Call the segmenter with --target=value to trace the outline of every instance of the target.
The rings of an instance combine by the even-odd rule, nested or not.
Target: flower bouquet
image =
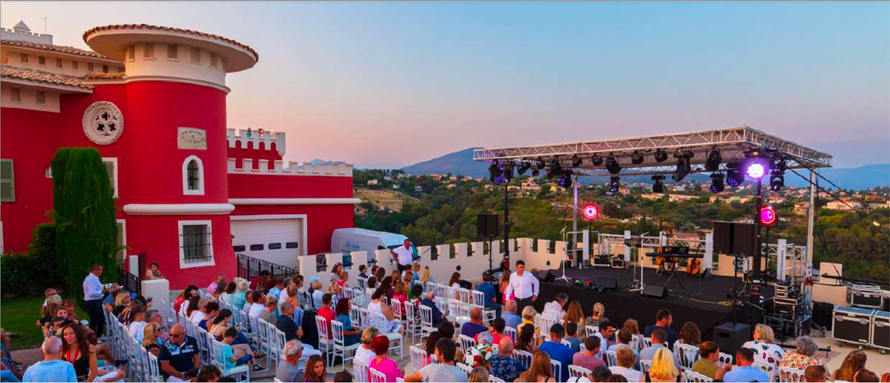
[[[494,354],[494,350],[490,344],[483,344],[485,343],[466,349],[465,352],[464,363],[474,368],[487,365]]]

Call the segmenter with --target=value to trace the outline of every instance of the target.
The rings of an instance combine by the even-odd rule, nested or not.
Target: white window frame
[[[189,155],[184,161],[182,167],[182,186],[184,195],[204,195],[204,169],[202,160],[197,155]],[[188,187],[188,165],[192,160],[196,160],[198,167],[198,190],[190,190]]]
[[[117,223],[120,224],[120,228],[122,232],[121,236],[122,240],[121,246],[125,247],[127,246],[126,223],[126,219],[116,219]],[[120,251],[124,253],[123,254],[123,261],[126,266],[127,262],[128,256],[126,247]],[[114,256],[117,257],[117,251]]]
[[[114,188],[113,198],[119,198],[119,176],[118,157],[102,157],[103,166],[106,163],[112,163],[113,166]]]
[[[199,267],[215,266],[215,259],[213,250],[212,233],[212,222],[209,220],[183,220],[178,222],[178,238],[180,269],[194,268]],[[183,246],[184,225],[206,225],[209,233],[207,247],[208,245],[209,256],[209,260],[204,262],[185,262],[185,258]]]

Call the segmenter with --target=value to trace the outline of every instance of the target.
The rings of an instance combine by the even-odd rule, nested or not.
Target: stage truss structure
[[[611,154],[622,167],[620,176],[670,174],[676,170],[676,159],[672,156],[677,150],[691,153],[692,173],[709,172],[704,167],[708,154],[715,149],[720,151],[723,160],[718,171],[725,171],[727,162],[745,159],[745,152],[752,150],[768,150],[789,160],[788,167],[793,169],[830,167],[833,156],[749,127],[744,126],[732,128],[671,134],[545,145],[476,149],[473,153],[473,160],[491,162],[496,160],[533,161],[542,159],[548,162],[556,157],[563,169],[571,169],[575,174],[593,176],[610,176],[604,165],[593,165],[591,158],[595,154],[605,158]],[[657,150],[664,150],[668,155],[667,161],[659,162],[653,157]],[[642,154],[644,159],[643,163],[633,164],[630,159],[635,152]],[[572,160],[576,157],[581,159],[581,166],[572,166]]]

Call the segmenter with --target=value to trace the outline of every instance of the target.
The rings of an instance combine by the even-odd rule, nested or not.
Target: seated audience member
[[[620,382],[618,383],[625,382],[629,382],[628,378],[627,380],[623,375],[616,374],[612,374],[608,379],[604,380],[604,382]]]
[[[157,357],[160,364],[160,369],[167,382],[171,381],[171,377],[184,381],[189,381],[188,376],[196,376],[201,362],[201,355],[196,339],[185,334],[185,329],[181,324],[176,324],[170,328],[170,338],[162,344],[160,355]]]
[[[44,359],[27,368],[23,376],[23,382],[77,382],[77,377],[72,364],[62,360],[62,340],[54,336],[51,336],[45,339],[41,347],[40,351]]]
[[[454,324],[446,321],[441,323],[437,328],[437,331],[430,334],[427,338],[426,348],[428,357],[435,354],[435,347],[438,340],[443,338],[448,339],[453,339],[456,331]]]
[[[468,376],[468,382],[471,383],[482,383],[482,382],[486,383],[490,382],[490,379],[488,371],[484,366],[480,366],[473,369]]]
[[[344,342],[347,347],[357,343],[360,341],[362,330],[352,325],[350,315],[350,298],[340,298],[337,302],[335,310],[336,315],[335,320],[341,323],[342,327]],[[334,337],[333,331],[331,332],[332,340]]]
[[[313,355],[307,359],[304,370],[303,382],[325,382],[327,373],[326,370],[326,364],[324,358],[320,355]]]
[[[382,333],[403,333],[404,329],[400,321],[395,318],[389,305],[385,304],[385,293],[383,288],[378,288],[371,297],[371,301],[368,305],[368,311],[371,313],[377,314],[383,317],[384,321],[380,323],[375,324],[380,327]]]
[[[672,350],[674,344],[678,339],[678,334],[672,329],[670,327],[672,323],[672,314],[670,310],[666,309],[659,309],[656,314],[656,324],[654,325],[647,326],[644,331],[644,337],[651,337],[653,332],[657,330],[661,330],[665,332],[666,336],[666,341],[665,346]]]
[[[325,331],[332,340],[333,337],[331,330],[331,323],[336,317],[336,313],[333,311],[332,306],[333,303],[331,294],[324,294],[322,297],[322,303],[321,307],[317,311],[317,315],[323,317],[326,321],[326,327]]]
[[[220,284],[225,281],[225,276],[223,273],[219,273],[208,286],[207,289],[208,292],[218,290],[219,284]],[[189,299],[191,295],[188,294],[184,296],[187,301]],[[197,290],[197,287],[193,285],[188,286],[190,287],[194,287],[194,290]]]
[[[219,368],[213,365],[204,365],[199,371],[197,377],[197,382],[217,382],[220,380],[222,372]]]
[[[468,381],[468,374],[455,366],[455,362],[457,354],[457,346],[453,340],[449,338],[443,338],[436,341],[435,349],[435,353],[438,363],[429,364],[405,379],[406,382],[464,382]]]
[[[723,369],[718,366],[717,363],[720,351],[717,343],[712,341],[703,342],[699,347],[699,353],[700,357],[693,365],[693,371],[699,373],[712,379],[717,379],[722,378],[723,373]],[[715,377],[715,376],[719,373],[719,377]]]
[[[266,300],[264,311],[260,315],[260,319],[265,321],[274,325],[276,323],[278,315],[277,316],[278,308],[278,302],[276,298],[270,296]]]
[[[631,333],[633,335],[641,335],[641,333],[639,329],[638,322],[634,319],[627,319],[624,323],[622,327],[624,329],[628,329]]]
[[[206,306],[209,302],[209,299],[205,298],[195,297],[189,304],[188,310],[192,310],[189,312],[189,319],[193,324],[198,325],[202,319],[207,315]]]
[[[367,279],[368,277],[367,271],[367,267],[365,264],[363,264],[358,267],[359,272],[359,278]]]
[[[198,327],[200,327],[208,331],[210,327],[208,323],[212,324],[214,319],[218,316],[220,311],[218,302],[208,302],[205,308],[206,314],[202,320],[198,323]]]
[[[617,337],[618,342],[610,346],[607,351],[617,351],[618,346],[628,346],[636,357],[637,361],[639,361],[639,352],[634,347],[630,347],[633,340],[633,336],[630,330],[626,328],[622,328],[617,334],[616,339]],[[638,367],[638,363],[634,366]]]
[[[543,311],[541,315],[548,318],[556,320],[561,322],[566,314],[564,307],[568,301],[568,295],[565,293],[558,293],[555,298],[554,301],[546,303]]]
[[[820,364],[820,361],[814,357],[818,348],[815,342],[809,336],[801,336],[796,339],[796,349],[793,351],[785,353],[778,365],[781,367],[786,367],[803,370],[810,366],[814,366]]]
[[[665,348],[675,362],[675,364],[679,369],[679,361],[673,354],[671,350],[667,348],[665,344],[667,335],[662,329],[657,329],[652,332],[651,342],[651,346],[647,347],[640,351],[639,356],[641,360],[653,360],[655,353],[660,349]]]
[[[484,301],[483,305],[486,310],[495,310],[495,317],[500,317],[501,313],[501,306],[497,302],[497,290],[492,283],[492,276],[487,271],[482,274],[483,281],[484,282],[476,286],[475,290],[482,292],[484,296]]]
[[[737,351],[736,358],[737,365],[734,367],[728,364],[724,367],[725,373],[723,377],[723,382],[769,382],[770,380],[767,373],[758,368],[752,366],[754,359],[754,350],[742,347]]]
[[[516,301],[507,301],[504,306],[505,310],[501,317],[504,319],[506,327],[511,327],[515,329],[518,329],[522,321],[522,318],[516,314],[517,306]]]
[[[504,333],[505,327],[505,321],[501,318],[496,318],[492,323],[492,327],[488,331],[492,336],[492,341],[493,345],[497,345],[502,338],[506,336]],[[479,334],[477,334],[476,338],[477,344],[479,341]]]
[[[130,335],[134,337],[138,343],[142,343],[143,337],[143,330],[147,323],[146,320],[146,310],[145,306],[137,305],[131,311],[131,315],[132,319],[128,327],[128,331]]]
[[[469,314],[470,322],[464,323],[461,327],[461,335],[463,335],[475,339],[476,335],[489,329],[483,323],[483,314],[481,308],[476,307],[471,310]]]
[[[854,378],[854,382],[877,382],[879,379],[877,375],[873,372],[869,370],[863,368],[858,372]]]
[[[123,371],[119,370],[108,371],[98,369],[98,360],[94,345],[90,344],[86,334],[82,325],[78,323],[74,323],[65,326],[61,333],[63,342],[62,347],[63,360],[72,364],[79,381],[93,381],[101,377],[101,381],[113,381],[118,380],[124,377]]]
[[[833,373],[833,380],[845,381],[849,382],[853,381],[856,374],[860,370],[864,368],[867,360],[867,355],[862,351],[858,350],[854,350],[849,352],[838,369]]]
[[[584,352],[574,353],[572,364],[585,368],[592,371],[595,368],[599,366],[606,366],[605,362],[599,357],[601,346],[601,338],[594,336],[588,336],[584,341],[586,350]]]
[[[571,344],[571,348],[573,352],[578,353],[580,349],[581,340],[577,336],[578,328],[578,324],[574,322],[567,322],[565,325],[566,332],[566,336],[567,337],[563,338]]]
[[[607,321],[609,320],[605,316],[605,308],[602,303],[596,302],[592,308],[592,315],[586,319],[587,325],[598,326],[600,322]]]
[[[489,370],[490,374],[507,382],[511,382],[518,378],[521,373],[525,370],[524,365],[514,357],[513,341],[508,337],[502,337],[498,343],[498,353],[491,358],[489,362]]]
[[[558,323],[551,326],[550,333],[550,340],[542,343],[537,352],[543,352],[549,355],[552,360],[560,361],[561,365],[561,371],[558,377],[557,375],[558,380],[563,380],[568,378],[568,367],[572,362],[574,352],[568,347],[562,344],[561,341],[565,335],[565,328],[560,324]]]
[[[645,381],[658,382],[676,382],[680,374],[680,370],[675,363],[675,359],[667,348],[662,347],[656,351],[653,357],[651,366],[647,372]]]
[[[427,307],[431,308],[432,314],[432,325],[438,327],[441,323],[447,319],[448,312],[442,313],[438,308],[435,302],[435,290],[431,289],[424,294],[424,298],[420,304]]]
[[[384,374],[387,382],[395,382],[397,378],[404,378],[404,377],[396,362],[389,358],[387,356],[390,344],[389,338],[384,335],[380,335],[372,340],[372,348],[376,354],[375,358],[371,360],[369,367],[378,371]]]
[[[635,382],[643,381],[643,377],[641,372],[634,369],[637,358],[631,348],[625,345],[619,345],[615,351],[617,358],[617,365],[609,367],[610,371],[614,374],[622,375],[628,381]]]
[[[344,370],[334,374],[333,379],[334,382],[352,383],[353,381],[353,377],[351,373],[348,371]]]
[[[558,382],[554,377],[553,366],[552,368],[551,360],[548,354],[544,352],[536,352],[533,356],[528,370],[521,374],[517,380],[524,382],[539,382],[543,383],[548,382]]]
[[[609,347],[609,339],[612,339],[616,330],[616,326],[612,323],[607,321],[601,321],[599,327],[599,331],[593,335],[600,338],[601,342],[601,349],[599,355],[602,359],[606,351]]]
[[[608,367],[602,366],[597,366],[592,372],[590,376],[593,382],[605,382],[613,375],[611,371]]]
[[[695,323],[691,322],[686,322],[682,327],[679,334],[679,342],[687,345],[698,346],[702,343],[701,338],[701,333],[698,327]]]
[[[252,318],[259,318],[265,310],[265,303],[267,299],[260,290],[255,290],[252,295],[253,304],[248,312],[248,316]]]
[[[376,354],[372,348],[372,340],[380,334],[376,327],[366,327],[361,334],[361,345],[356,350],[355,355],[355,359],[368,364],[376,357]]]
[[[820,365],[812,365],[807,367],[804,371],[804,380],[807,382],[826,382],[830,377],[828,371],[824,366]]]
[[[285,302],[281,307],[281,314],[277,319],[276,324],[276,328],[284,333],[287,341],[293,340],[303,335],[303,332],[293,318],[295,308],[289,303]]]
[[[568,304],[568,308],[566,310],[566,314],[563,319],[563,325],[568,329],[568,323],[576,323],[578,331],[584,331],[586,327],[586,320],[584,316],[583,310],[580,304],[577,300],[573,300]]]
[[[519,329],[518,338],[515,344],[515,349],[533,353],[537,351],[538,347],[538,341],[535,337],[535,329],[534,325],[530,324],[523,324],[521,328]]]
[[[754,340],[744,343],[742,347],[754,350],[754,361],[761,361],[766,362],[776,367],[783,357],[785,353],[784,349],[775,343],[774,334],[772,328],[764,324],[756,324],[753,335]]]
[[[243,349],[236,349],[232,347],[234,340],[239,337],[239,333],[237,329],[233,327],[230,327],[226,329],[222,340],[223,356],[225,363],[225,369],[227,370],[246,364],[252,367],[253,355],[249,348],[247,348],[248,352]]]

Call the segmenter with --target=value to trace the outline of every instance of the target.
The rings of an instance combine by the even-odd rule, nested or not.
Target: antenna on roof
[[[44,17],[44,28],[45,26],[44,34],[47,34],[47,18],[45,14]]]

